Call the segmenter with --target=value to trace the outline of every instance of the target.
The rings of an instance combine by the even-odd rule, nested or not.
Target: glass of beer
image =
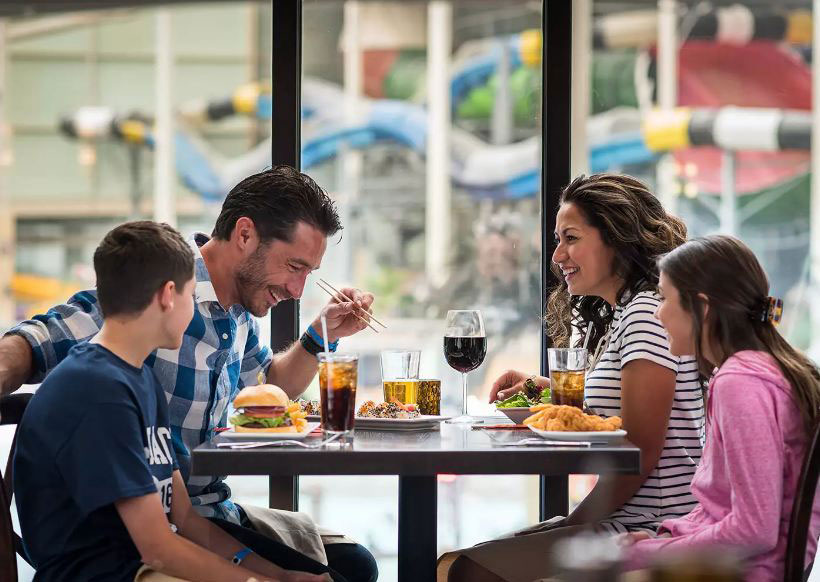
[[[380,354],[381,369],[383,382],[384,402],[391,402],[395,400],[403,404],[416,404],[418,396],[420,351],[408,350],[383,350]]]
[[[355,402],[357,383],[357,373],[358,355],[354,354],[323,353],[318,353],[321,415],[321,424],[323,432],[331,434],[349,434],[354,428]]]
[[[548,358],[550,377],[551,403],[557,405],[570,405],[583,410],[585,377],[587,365],[587,350],[571,348],[549,348],[548,353]]]
[[[437,379],[420,379],[417,400],[418,408],[420,415],[440,415],[441,389],[441,381]]]

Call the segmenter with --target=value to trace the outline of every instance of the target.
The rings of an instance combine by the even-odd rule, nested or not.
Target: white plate
[[[355,429],[372,430],[427,430],[437,428],[441,422],[450,418],[449,416],[431,415],[421,415],[415,418],[405,419],[373,418],[369,417],[355,417]]]
[[[305,430],[300,432],[280,432],[274,433],[258,432],[243,432],[239,433],[235,431],[233,425],[229,430],[219,433],[220,436],[233,440],[249,440],[253,441],[268,440],[301,440],[308,436],[313,430],[319,426],[320,422],[308,422]]]
[[[538,429],[531,425],[527,425],[531,430],[543,438],[553,440],[575,441],[608,442],[620,439],[626,435],[626,430],[606,431],[588,431],[584,432],[576,431],[551,431]]]

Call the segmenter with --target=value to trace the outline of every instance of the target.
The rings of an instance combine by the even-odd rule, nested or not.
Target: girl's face
[[[616,251],[603,242],[599,230],[587,223],[586,219],[578,207],[571,203],[563,203],[559,209],[556,219],[556,238],[557,246],[551,260],[558,265],[565,280],[571,295],[599,296],[614,305],[617,293],[623,282],[614,274],[613,265]]]
[[[661,296],[661,303],[656,311],[655,316],[661,323],[668,333],[670,344],[670,351],[672,355],[678,356],[695,355],[694,328],[694,319],[691,313],[685,310],[681,304],[679,291],[661,270],[659,281],[659,292]]]

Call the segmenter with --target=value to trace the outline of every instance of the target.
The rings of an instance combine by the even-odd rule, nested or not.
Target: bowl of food
[[[525,392],[520,392],[513,395],[504,400],[496,401],[495,404],[496,409],[506,415],[510,420],[516,424],[522,424],[524,420],[532,414],[529,407],[539,404],[551,402],[549,388],[539,389],[532,379],[528,379],[525,383]],[[535,398],[528,397],[527,393],[533,394]]]
[[[532,414],[529,405],[525,407],[520,407],[498,408],[497,409],[508,417],[514,424],[522,424],[524,420]]]

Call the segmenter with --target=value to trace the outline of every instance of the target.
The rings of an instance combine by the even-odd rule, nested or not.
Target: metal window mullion
[[[541,248],[542,252],[541,273],[542,300],[546,298],[549,288],[555,281],[550,269],[550,260],[555,249],[554,236],[556,214],[561,190],[570,180],[571,133],[572,3],[559,0],[542,0],[542,104],[541,213]],[[568,493],[566,477],[542,477],[540,485],[540,512],[542,520],[557,514],[565,514],[568,510]],[[541,351],[541,375],[547,375],[547,350],[550,344],[542,318]],[[542,301],[542,316],[545,315],[545,301]],[[547,491],[557,487],[563,490]]]
[[[272,0],[271,81],[272,85],[271,148],[272,165],[286,164],[300,169],[301,148],[300,135],[301,124],[302,14],[302,0]],[[271,338],[271,347],[274,352],[282,351],[299,337],[299,300],[289,300],[276,306],[270,312]],[[298,512],[299,498],[298,477],[271,477],[269,479],[269,506]]]
[[[301,52],[302,30],[302,0],[276,0],[272,6],[272,110],[271,125],[272,165],[286,164],[296,168],[300,168],[301,81],[302,56]],[[271,348],[275,353],[284,349],[299,338],[299,300],[291,300],[282,303],[271,310],[270,320],[271,328]]]

